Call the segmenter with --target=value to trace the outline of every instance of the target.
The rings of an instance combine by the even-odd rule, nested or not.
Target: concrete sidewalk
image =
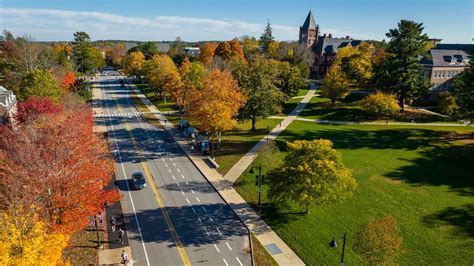
[[[248,152],[225,174],[224,178],[229,181],[234,183],[250,165],[255,159],[257,155],[258,149],[269,140],[275,140],[280,133],[284,131],[287,127],[289,125],[296,119],[299,114],[306,106],[314,95],[316,88],[314,84],[312,84],[310,89],[301,101],[289,115],[285,117],[279,117],[284,119],[279,125],[269,132],[268,136],[265,136]]]
[[[303,261],[298,257],[260,217],[232,187],[232,182],[226,179],[213,168],[210,168],[206,162],[207,157],[193,152],[190,145],[187,140],[182,137],[180,132],[168,121],[165,116],[159,113],[159,111],[135,86],[130,86],[135,93],[149,109],[151,112],[155,113],[155,117],[159,119],[161,124],[175,140],[185,152],[191,160],[221,196],[229,205],[254,235],[280,265],[290,265],[292,266],[305,265]],[[281,127],[276,128],[270,132],[270,137],[275,138],[287,125],[293,121],[309,100],[314,92],[314,86],[303,100],[308,100],[303,104],[300,103],[290,115],[282,121]],[[247,168],[242,164],[243,171]]]

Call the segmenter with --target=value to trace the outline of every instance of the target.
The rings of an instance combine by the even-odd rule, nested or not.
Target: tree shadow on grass
[[[467,204],[460,207],[449,207],[441,211],[424,217],[422,221],[431,228],[447,225],[453,226],[456,234],[463,237],[474,237],[474,204]]]

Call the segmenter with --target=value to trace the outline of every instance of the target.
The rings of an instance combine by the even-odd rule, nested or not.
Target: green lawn
[[[256,125],[258,129],[254,132],[250,131],[251,127],[251,122],[247,121],[238,124],[237,128],[232,131],[224,133],[220,151],[216,155],[219,166],[218,170],[221,174],[225,174],[236,162],[267,134],[267,128],[270,130],[277,126],[280,120],[274,119],[265,119],[261,120],[258,120]]]
[[[471,265],[474,261],[474,176],[473,172],[474,160],[474,127],[466,128],[438,127],[352,126],[321,125],[307,122],[295,121],[276,139],[284,157],[285,142],[300,139],[310,139],[328,138],[334,142],[334,147],[342,154],[345,165],[353,170],[353,174],[358,182],[358,187],[352,198],[342,203],[313,207],[309,215],[297,214],[301,209],[293,205],[276,205],[268,202],[265,197],[265,188],[263,194],[264,206],[263,217],[291,248],[309,265],[336,265],[340,257],[343,242],[339,241],[337,250],[330,249],[328,245],[333,236],[341,236],[346,231],[348,235],[348,243],[345,260],[349,264],[361,264],[361,260],[351,249],[356,228],[370,218],[390,213],[396,218],[401,231],[404,251],[399,257],[399,263],[403,265]],[[254,177],[247,172],[235,182],[236,189],[252,206],[256,206],[257,198],[257,190],[254,184]]]
[[[147,98],[161,111],[171,111],[178,110],[178,109],[175,102],[169,101],[169,98],[165,104],[163,100],[159,95],[155,94],[154,90],[146,84],[136,84],[136,85]]]

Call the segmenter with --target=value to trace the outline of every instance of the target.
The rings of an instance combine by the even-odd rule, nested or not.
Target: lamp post
[[[340,266],[343,266],[344,264],[344,257],[346,241],[346,232],[345,232],[342,238],[343,238],[343,244],[342,253],[341,257]],[[337,243],[335,237],[332,237],[334,238],[330,241],[329,246],[332,248],[337,248]]]
[[[96,229],[97,243],[97,247],[98,249],[102,249],[103,247],[102,243],[101,245],[99,230],[98,221],[98,215],[96,215],[98,214],[94,215],[94,220]]]
[[[258,169],[258,175],[256,176],[255,183],[257,187],[258,185],[258,211],[260,215],[262,207],[261,198],[261,188],[264,181],[264,175],[261,174],[262,170],[262,167],[260,163],[257,167]],[[250,174],[254,174],[254,167],[251,167],[249,172]]]

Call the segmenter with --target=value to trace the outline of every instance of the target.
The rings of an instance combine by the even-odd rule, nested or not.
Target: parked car
[[[134,189],[139,190],[143,189],[143,188],[147,187],[147,184],[145,179],[142,173],[140,172],[136,172],[132,174],[132,180],[134,188]]]

